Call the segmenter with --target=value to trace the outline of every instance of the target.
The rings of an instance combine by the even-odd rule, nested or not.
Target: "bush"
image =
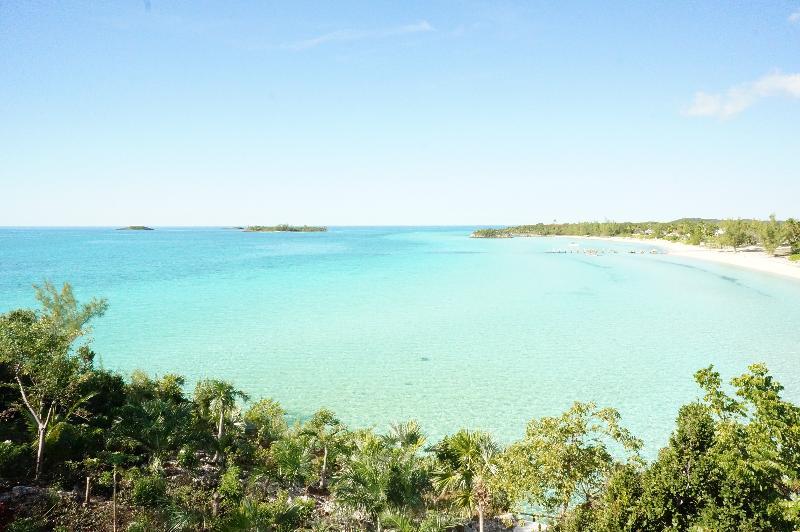
[[[270,455],[272,464],[276,471],[278,478],[291,482],[307,483],[312,474],[310,466],[311,460],[308,450],[298,438],[291,438],[277,441],[270,448]]]
[[[789,259],[791,261],[796,262],[800,261],[800,253],[796,253],[791,255],[790,254]]]
[[[290,500],[286,492],[282,491],[278,495],[276,499],[268,504],[276,530],[295,530],[303,526],[312,516],[315,504],[312,499],[302,499],[298,497]]]
[[[166,499],[166,482],[164,478],[157,476],[143,476],[133,481],[132,496],[132,500],[135,505],[149,507],[158,507],[164,503]]]
[[[230,503],[237,504],[241,499],[243,495],[243,487],[240,478],[241,472],[238,466],[230,466],[221,477],[218,491],[225,501]]]
[[[313,514],[314,500],[297,498],[290,500],[286,492],[280,492],[275,500],[270,502],[262,502],[251,499],[244,499],[238,507],[229,514],[224,523],[223,529],[236,530],[272,530],[278,532],[287,532],[303,528],[309,521]]]
[[[18,519],[11,523],[7,529],[7,532],[38,532],[46,529],[46,523],[40,519],[31,517]]]
[[[190,446],[183,446],[179,451],[177,457],[178,464],[182,467],[188,469],[192,469],[198,465],[199,461],[196,455],[195,449]]]
[[[127,532],[150,532],[159,528],[158,524],[148,515],[141,515],[129,523],[127,528]]]
[[[45,443],[45,459],[48,463],[53,464],[72,460],[79,462],[85,457],[94,455],[102,446],[102,442],[105,437],[101,429],[63,422],[53,424],[48,433]]]
[[[29,446],[24,444],[15,444],[10,441],[0,442],[0,478],[11,480],[25,478],[33,467],[33,454]]]
[[[179,521],[184,523],[183,528],[177,527],[172,530],[191,530],[200,529],[200,525],[192,529],[191,523],[201,523],[208,518],[211,511],[211,502],[214,497],[212,492],[205,489],[201,486],[193,484],[185,484],[178,486],[171,485],[168,493],[170,501],[170,520],[174,526]]]
[[[88,437],[86,428],[63,422],[53,424],[48,432],[45,444],[45,456],[49,462],[54,463],[70,460],[78,460],[83,456],[85,456],[88,445]]]
[[[288,427],[285,417],[286,412],[277,402],[271,399],[262,399],[252,405],[244,415],[244,420],[247,425],[247,432],[255,434],[260,445],[267,447],[272,443],[283,437],[287,433]]]
[[[113,494],[113,471],[103,471],[93,479],[94,481],[92,489],[93,492],[104,496],[109,497]]]
[[[69,491],[85,482],[85,471],[82,463],[72,460],[68,460],[51,464],[48,473],[53,486],[59,489]]]

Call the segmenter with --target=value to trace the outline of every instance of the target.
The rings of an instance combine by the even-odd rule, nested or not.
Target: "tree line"
[[[395,424],[385,431],[347,428],[330,410],[321,410],[306,418],[292,421],[278,402],[268,398],[252,399],[232,383],[214,379],[201,380],[189,394],[183,377],[172,374],[155,377],[138,371],[127,377],[96,366],[90,341],[92,324],[107,308],[106,300],[76,301],[70,285],[36,287],[39,309],[16,309],[0,316],[0,528],[15,532],[32,530],[223,531],[353,530],[444,531],[509,526],[524,518],[548,524],[553,531],[797,530],[800,526],[800,407],[782,398],[782,387],[760,363],[726,384],[712,366],[694,374],[703,398],[680,407],[672,435],[653,461],[641,458],[642,442],[626,429],[617,410],[579,401],[561,415],[531,419],[522,438],[504,446],[483,431],[465,430],[430,442],[416,421]]]
[[[598,222],[560,223],[513,226],[504,228],[489,228],[476,230],[472,236],[482,238],[498,238],[518,236],[584,236],[629,237],[653,239],[663,239],[695,245],[703,245],[711,247],[730,247],[735,250],[751,245],[762,246],[767,253],[774,255],[779,248],[786,246],[792,255],[800,255],[800,222],[792,218],[783,221],[777,220],[774,214],[766,220],[740,219],[715,220],[707,219],[682,219],[669,222],[616,222],[612,221]]]

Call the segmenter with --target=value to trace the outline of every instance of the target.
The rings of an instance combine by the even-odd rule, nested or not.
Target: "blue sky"
[[[351,224],[498,224],[597,219],[667,219],[685,216],[800,217],[800,1],[738,2],[343,2],[150,2],[0,2],[0,225],[200,225],[268,223]]]

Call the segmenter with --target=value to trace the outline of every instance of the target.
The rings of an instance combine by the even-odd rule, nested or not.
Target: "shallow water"
[[[302,417],[325,405],[351,425],[384,427],[393,421],[418,418],[433,439],[462,427],[489,429],[503,441],[520,436],[529,418],[559,413],[577,399],[619,408],[625,424],[646,441],[648,455],[665,443],[679,406],[698,396],[691,374],[712,362],[726,379],[745,370],[748,363],[763,360],[786,387],[786,397],[800,401],[800,282],[721,265],[661,255],[624,253],[637,245],[562,238],[469,239],[470,228],[333,228],[327,233],[245,233],[231,230],[163,228],[148,233],[107,229],[0,229],[0,311],[34,304],[31,284],[45,279],[71,282],[80,297],[103,296],[111,302],[108,314],[96,323],[94,346],[103,365],[126,372],[139,367],[151,373],[180,372],[192,380],[211,376],[231,380],[254,396],[278,398],[294,417]],[[621,251],[598,256],[545,253],[554,249],[575,249],[579,247]]]

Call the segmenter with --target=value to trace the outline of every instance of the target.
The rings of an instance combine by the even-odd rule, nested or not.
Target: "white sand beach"
[[[773,257],[762,251],[741,251],[735,252],[731,249],[717,249],[691,245],[658,239],[640,239],[620,237],[583,237],[591,239],[639,243],[663,249],[667,254],[676,256],[708,261],[749,269],[800,280],[800,262],[793,262],[784,257]]]

